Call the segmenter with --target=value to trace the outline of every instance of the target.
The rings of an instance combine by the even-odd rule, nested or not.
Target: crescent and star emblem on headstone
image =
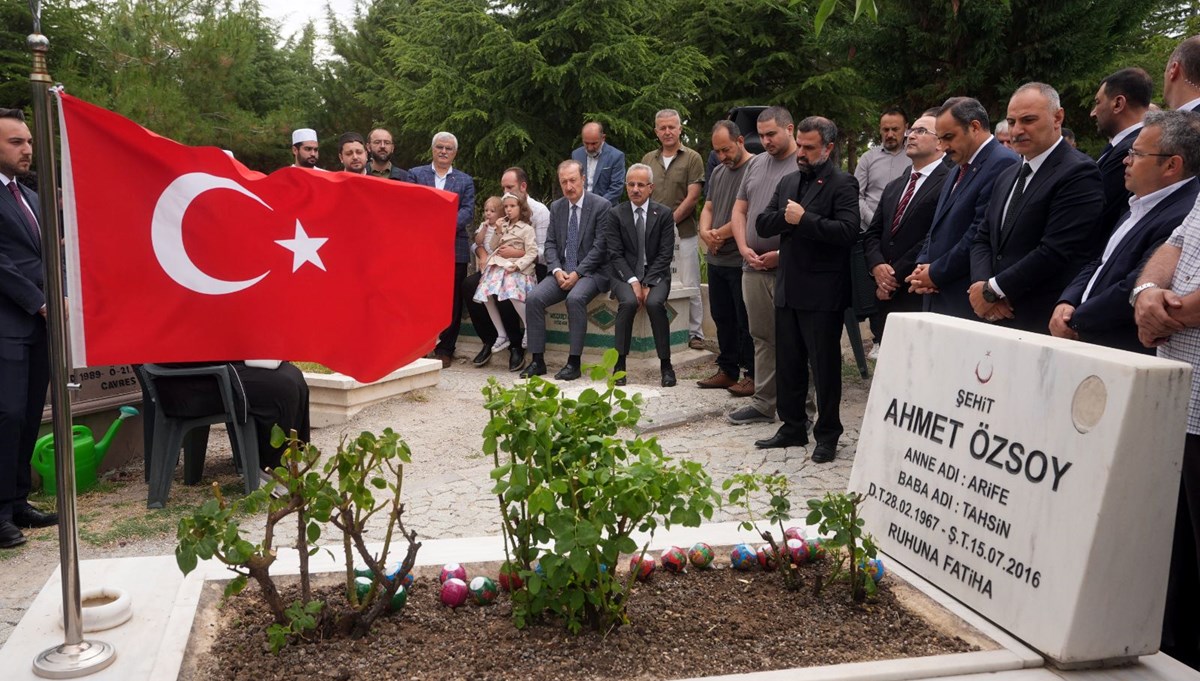
[[[151,241],[156,258],[166,274],[179,284],[195,292],[210,295],[225,295],[246,289],[256,284],[270,274],[270,270],[249,279],[233,281],[215,278],[202,270],[192,261],[184,246],[182,230],[183,217],[191,203],[203,193],[216,189],[228,189],[249,197],[269,210],[274,210],[260,198],[232,180],[206,173],[195,172],[179,176],[166,187],[159,197],[153,213],[151,227]],[[327,270],[317,252],[329,239],[310,237],[297,218],[293,238],[274,241],[293,253],[292,273],[306,263],[311,263],[322,270]]]
[[[990,360],[990,351],[986,351],[984,359],[977,363],[975,370],[975,375],[978,381],[982,384],[988,383],[994,375],[994,368]],[[982,371],[986,371],[986,376],[983,375]]]

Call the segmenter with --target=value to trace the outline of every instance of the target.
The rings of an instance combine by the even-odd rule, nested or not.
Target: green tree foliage
[[[545,197],[553,193],[556,166],[577,145],[580,126],[588,119],[601,119],[609,130],[609,140],[635,158],[657,145],[652,135],[652,117],[659,108],[677,108],[688,121],[691,104],[699,99],[710,65],[700,48],[678,39],[661,6],[626,0],[607,2],[536,0],[504,4],[481,0],[410,0],[388,22],[382,60],[355,71],[366,92],[374,95],[368,104],[382,119],[395,122],[410,147],[421,148],[421,161],[428,158],[429,139],[436,130],[452,130],[460,140],[459,165],[479,179],[481,192],[493,192],[503,169],[519,161],[531,176],[533,194]]]
[[[92,75],[97,70],[91,60],[99,47],[96,42],[95,28],[103,8],[90,0],[53,0],[43,3],[41,14],[41,31],[50,39],[49,66],[51,74],[60,80]],[[29,78],[33,58],[25,41],[33,29],[33,20],[27,2],[12,0],[0,4],[0,107],[30,110],[32,93]]]

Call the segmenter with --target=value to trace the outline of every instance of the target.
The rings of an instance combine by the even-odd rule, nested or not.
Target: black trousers
[[[658,358],[663,361],[670,361],[670,325],[666,309],[666,303],[670,288],[669,284],[650,287],[645,304],[645,309],[650,321]],[[626,282],[614,280],[611,285],[611,291],[618,301],[618,309],[615,322],[615,341],[616,349],[621,356],[627,355],[630,347],[633,321],[639,307],[637,299],[630,284]]]
[[[1162,651],[1196,670],[1200,670],[1200,436],[1188,433],[1186,437],[1170,567],[1161,647]]]
[[[435,348],[435,353],[453,356],[460,331],[463,303],[463,287],[467,269],[467,262],[455,263],[453,293],[450,325],[440,334],[438,343]]]
[[[310,442],[309,390],[301,371],[291,363],[283,362],[275,369],[249,367],[235,362],[234,367],[245,389],[249,414],[255,421],[259,448],[260,466],[270,468],[279,467],[284,448],[271,447],[270,435],[273,426],[278,424],[285,434],[294,429],[302,442]]]
[[[869,324],[875,343],[879,345],[882,341],[886,325],[886,316],[894,312],[921,312],[923,307],[923,295],[909,293],[903,284],[902,287],[894,292],[891,300],[877,300],[878,311],[869,317]]]
[[[26,338],[0,338],[0,519],[11,519],[13,512],[24,506],[32,485],[30,463],[46,400],[49,377],[48,344],[45,324],[38,324],[34,335]]]
[[[461,295],[476,333],[484,346],[492,346],[498,338],[498,332],[484,304],[477,302],[473,298],[482,274],[477,272],[465,278],[462,286]],[[509,300],[497,300],[497,307],[506,335],[514,345],[519,345],[523,334],[520,317]]]
[[[809,373],[806,369],[811,368],[815,391],[818,416],[812,432],[816,442],[835,447],[843,429],[840,419],[841,381],[841,352],[840,343],[844,316],[843,312],[808,311],[776,307],[776,364],[777,412],[784,424],[779,432],[796,437],[805,436],[805,400],[808,389]]]
[[[718,350],[717,365],[722,372],[737,380],[742,369],[748,377],[753,377],[753,364],[754,356],[753,341],[749,333],[748,320],[742,292],[742,268],[714,265],[710,263],[707,267],[709,291],[710,312],[717,330]]]

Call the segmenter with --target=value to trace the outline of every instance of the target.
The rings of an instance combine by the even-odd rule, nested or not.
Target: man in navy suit
[[[566,160],[558,166],[558,177],[563,196],[551,203],[545,254],[549,276],[540,281],[527,298],[528,347],[533,359],[520,376],[544,375],[547,371],[543,355],[545,347],[545,310],[549,306],[566,300],[570,347],[567,363],[554,377],[559,380],[574,380],[581,376],[581,359],[588,323],[587,306],[598,293],[609,291],[607,246],[603,235],[611,203],[596,194],[584,192],[583,166],[575,160]]]
[[[584,168],[585,190],[603,197],[613,206],[619,201],[623,193],[626,173],[624,152],[607,143],[603,125],[593,121],[585,124],[581,131],[582,145],[574,150],[570,156]]]
[[[1168,60],[1164,74],[1163,97],[1167,107],[1174,109],[1200,112],[1200,36],[1193,36],[1181,41]]]
[[[1110,140],[1096,161],[1101,173],[1104,190],[1104,205],[1100,219],[1096,225],[1091,243],[1096,256],[1117,225],[1118,219],[1128,210],[1130,193],[1126,188],[1126,156],[1142,126],[1142,120],[1149,108],[1154,86],[1149,75],[1141,68],[1125,68],[1110,75],[1102,81],[1094,98],[1094,106],[1090,115],[1096,122],[1098,131]]]
[[[916,312],[922,309],[922,296],[910,292],[900,284],[915,270],[917,256],[927,235],[949,167],[944,162],[944,154],[940,151],[935,126],[936,109],[924,112],[905,135],[904,151],[911,164],[903,173],[885,186],[863,238],[866,260],[876,284],[876,296],[880,301],[879,321],[871,320],[877,344],[882,342],[887,315],[893,312]]]
[[[450,325],[441,333],[433,355],[442,361],[443,367],[448,367],[452,363],[461,324],[462,310],[462,284],[465,279],[469,254],[468,245],[468,236],[474,217],[475,186],[472,177],[452,167],[457,154],[458,142],[454,135],[445,131],[435,134],[432,143],[433,159],[431,165],[415,167],[409,170],[411,182],[459,194],[459,200],[455,237],[455,263]]]
[[[850,252],[860,233],[859,194],[856,179],[830,160],[838,128],[828,119],[812,115],[796,125],[796,159],[799,170],[780,179],[769,205],[758,217],[755,226],[760,237],[781,236],[775,295],[776,339],[777,411],[783,423],[774,436],[754,442],[757,448],[778,448],[807,445],[805,402],[811,369],[815,390],[818,416],[812,432],[817,443],[810,458],[818,464],[833,461],[843,429],[840,419],[841,383],[841,337],[844,313],[850,302]]]
[[[631,166],[626,173],[626,190],[630,200],[613,207],[608,214],[604,237],[609,255],[611,290],[619,302],[615,323],[615,344],[619,356],[615,371],[624,371],[631,341],[633,319],[639,308],[644,308],[650,321],[661,371],[661,386],[668,387],[676,386],[676,378],[671,361],[670,331],[666,305],[671,286],[671,264],[674,254],[675,225],[671,208],[649,199],[654,187],[653,172],[649,166],[639,163]],[[622,377],[617,384],[625,385]]]
[[[1050,333],[1058,337],[1076,339],[1135,352],[1154,353],[1139,342],[1133,310],[1129,302],[1138,274],[1149,257],[1183,221],[1195,203],[1200,186],[1194,175],[1200,167],[1200,115],[1177,111],[1153,111],[1145,116],[1145,125],[1125,156],[1125,187],[1133,194],[1100,258],[1088,263],[1064,291],[1049,323]]]
[[[11,548],[27,542],[20,528],[46,527],[57,523],[57,515],[36,510],[26,501],[32,485],[30,463],[45,403],[49,379],[49,369],[44,280],[41,251],[38,199],[37,194],[21,186],[16,177],[28,174],[32,160],[32,138],[20,109],[0,109],[0,180],[5,185],[0,194],[0,548]]]
[[[1003,170],[1016,162],[1019,157],[989,132],[989,120],[986,110],[977,99],[965,97],[954,97],[945,101],[936,116],[936,129],[945,154],[956,166],[942,187],[926,241],[917,259],[918,265],[905,280],[913,293],[923,294],[923,310],[968,319],[976,318],[968,300],[971,245],[984,218],[996,176]]]
[[[1090,235],[1102,208],[1103,193],[1099,170],[1093,160],[1064,142],[1061,133],[1063,113],[1058,93],[1047,84],[1032,82],[1017,88],[1010,100],[1007,114],[1014,149],[1023,160],[1000,173],[983,222],[972,245],[970,302],[977,316],[986,321],[1031,332],[1048,333],[1047,324],[1061,293],[1088,260]]]

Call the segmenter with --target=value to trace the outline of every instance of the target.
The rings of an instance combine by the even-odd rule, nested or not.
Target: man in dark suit
[[[571,155],[572,159],[579,162],[584,171],[586,191],[601,196],[614,205],[619,201],[624,190],[625,174],[625,154],[619,149],[607,143],[603,125],[594,121],[585,124],[581,131],[582,145],[574,150]]]
[[[1064,142],[1060,133],[1063,115],[1058,93],[1049,85],[1033,82],[1019,87],[1009,101],[1008,116],[1014,149],[1023,159],[999,175],[983,222],[972,246],[970,302],[977,316],[986,321],[1038,333],[1047,333],[1047,324],[1061,293],[1087,261],[1090,245],[1088,241],[1103,204],[1103,193],[1099,170],[1093,160]]]
[[[1050,333],[1058,337],[1077,339],[1134,352],[1155,353],[1139,342],[1133,310],[1129,302],[1136,280],[1146,260],[1183,221],[1196,202],[1200,186],[1195,176],[1200,167],[1200,114],[1176,111],[1156,111],[1147,113],[1144,127],[1125,157],[1125,187],[1134,194],[1101,256],[1087,264],[1064,291],[1049,323]]]
[[[911,164],[902,174],[886,185],[863,238],[867,264],[876,282],[876,296],[880,302],[880,313],[871,318],[872,330],[877,344],[882,342],[887,315],[893,312],[916,312],[922,309],[922,297],[900,286],[916,267],[917,256],[924,243],[949,168],[940,149],[935,128],[936,109],[927,111],[918,118],[905,136],[905,153]]]
[[[545,254],[550,276],[542,280],[528,296],[526,312],[527,316],[528,346],[533,360],[520,376],[544,375],[547,371],[543,355],[545,347],[545,310],[549,306],[566,300],[570,348],[567,363],[554,377],[559,380],[574,380],[581,376],[581,360],[588,322],[587,306],[598,293],[609,291],[608,256],[604,235],[610,203],[602,197],[584,191],[583,167],[576,160],[566,160],[558,166],[558,177],[563,196],[551,203]]]
[[[1200,112],[1200,35],[1187,38],[1178,45],[1168,60],[1164,75],[1163,96],[1165,104],[1172,109]]]
[[[0,194],[0,548],[11,548],[27,542],[20,528],[46,527],[58,523],[56,514],[42,512],[29,505],[27,498],[32,486],[30,463],[45,401],[49,380],[49,369],[44,280],[41,252],[38,199],[37,194],[20,186],[16,177],[28,174],[32,160],[32,138],[20,109],[0,109],[0,180],[5,185]]]
[[[452,363],[461,324],[463,299],[462,286],[466,273],[469,253],[467,236],[474,218],[475,187],[472,177],[452,167],[457,154],[458,144],[456,137],[448,132],[438,132],[432,140],[432,164],[409,169],[412,183],[429,186],[458,194],[459,198],[455,238],[455,266],[450,325],[441,334],[432,356],[441,360],[444,368]]]
[[[1098,131],[1110,140],[1096,161],[1101,172],[1104,194],[1104,206],[1091,240],[1094,255],[1098,255],[1117,224],[1117,220],[1128,210],[1130,193],[1125,183],[1126,155],[1139,133],[1153,93],[1153,85],[1148,74],[1140,68],[1125,68],[1110,75],[1102,81],[1094,98],[1094,106],[1090,115],[1095,119]]]
[[[936,128],[943,150],[956,167],[953,175],[944,182],[926,241],[917,259],[919,264],[905,280],[910,286],[909,291],[923,295],[923,310],[968,319],[976,318],[968,300],[971,245],[984,218],[996,176],[1018,160],[1018,156],[989,132],[989,120],[986,110],[978,100],[966,97],[954,97],[945,101],[936,116]]]
[[[811,457],[814,462],[825,463],[834,460],[840,435],[841,365],[840,339],[845,310],[850,304],[850,252],[859,235],[860,222],[857,180],[829,160],[838,134],[835,124],[824,117],[811,116],[796,124],[797,162],[799,170],[781,179],[767,208],[757,217],[756,230],[763,237],[781,235],[778,272],[775,289],[777,366],[777,411],[783,423],[773,437],[754,442],[759,449],[807,445],[805,404],[810,366],[815,386],[818,416],[812,432],[817,442]]]
[[[628,168],[625,185],[629,200],[614,207],[608,212],[605,236],[610,264],[611,290],[619,302],[615,323],[615,343],[619,357],[614,371],[624,371],[631,341],[633,319],[640,307],[644,307],[650,321],[661,369],[661,386],[668,387],[676,386],[676,377],[671,363],[670,330],[666,307],[671,285],[671,263],[674,253],[675,228],[671,208],[649,199],[654,188],[652,171],[649,166],[639,163]],[[617,382],[624,385],[624,377]]]

